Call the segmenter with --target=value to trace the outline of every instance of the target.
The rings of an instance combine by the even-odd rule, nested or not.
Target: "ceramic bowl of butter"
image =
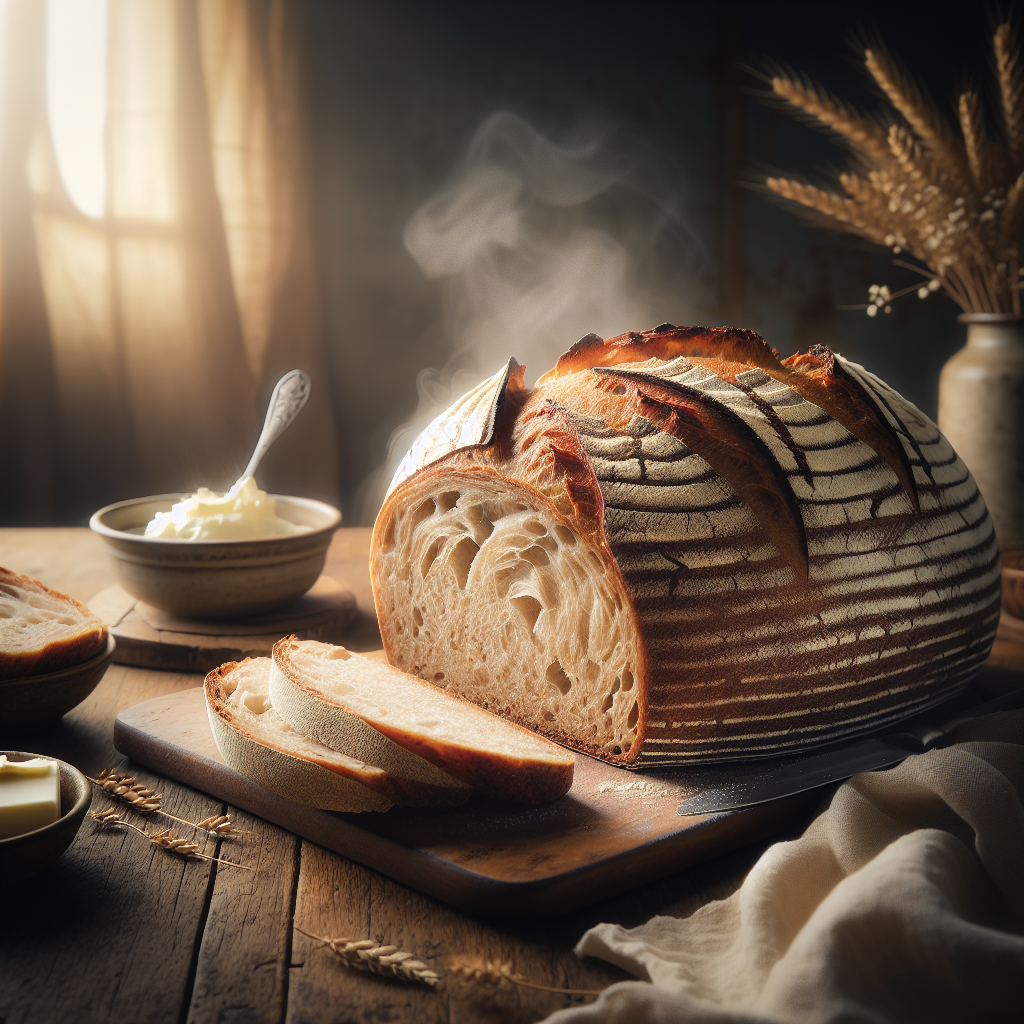
[[[0,751],[0,885],[8,885],[31,876],[58,859],[71,844],[80,828],[91,801],[90,784],[84,775],[68,763],[41,755],[18,751]]]
[[[264,494],[249,479],[244,487],[220,496],[201,488],[197,495],[169,494],[122,501],[98,510],[90,519],[90,528],[102,537],[116,564],[121,588],[151,606],[181,618],[205,620],[238,619],[284,607],[305,593],[320,576],[333,534],[342,521],[339,510],[315,499]]]

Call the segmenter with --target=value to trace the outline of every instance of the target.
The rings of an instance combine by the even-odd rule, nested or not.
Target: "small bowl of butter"
[[[22,751],[0,751],[0,884],[6,885],[27,878],[57,859],[67,850],[80,828],[91,801],[90,784],[82,773],[66,762]]]
[[[245,618],[286,606],[304,594],[319,578],[333,534],[342,522],[339,510],[315,499],[267,494],[248,476],[222,495],[202,487],[194,494],[159,495],[118,502],[97,511],[90,519],[90,528],[103,539],[116,562],[120,586],[131,595],[160,610],[185,619],[213,620]]]

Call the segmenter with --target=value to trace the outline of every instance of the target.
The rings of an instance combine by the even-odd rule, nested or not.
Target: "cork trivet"
[[[308,593],[286,608],[242,620],[222,621],[195,621],[178,618],[136,600],[118,586],[110,587],[94,596],[88,603],[91,609],[105,622],[117,641],[116,662],[141,667],[205,673],[227,661],[270,655],[274,642],[292,633],[302,638],[341,643],[356,614],[356,601],[351,591],[323,575]]]

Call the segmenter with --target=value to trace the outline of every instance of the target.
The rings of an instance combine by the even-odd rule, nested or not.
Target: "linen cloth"
[[[659,916],[634,930],[604,923],[588,931],[575,948],[578,955],[605,958],[643,980],[612,984],[594,1003],[553,1013],[545,1024],[676,1024],[786,1024],[1022,1021],[1024,1008],[1024,711],[1011,711],[964,723],[951,734],[951,745],[909,758],[892,770],[858,775],[837,790],[829,805],[798,840],[775,844],[759,859],[736,894],[703,907],[685,920]]]

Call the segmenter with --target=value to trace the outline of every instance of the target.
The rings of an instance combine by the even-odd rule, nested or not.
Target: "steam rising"
[[[375,513],[394,471],[417,434],[460,395],[495,371],[512,355],[526,365],[528,383],[540,376],[581,336],[593,332],[605,337],[667,321],[690,322],[691,283],[701,263],[700,248],[677,210],[680,181],[667,172],[665,157],[606,125],[583,128],[558,140],[544,136],[518,115],[499,111],[482,122],[449,182],[413,214],[405,229],[405,246],[428,278],[444,282],[444,331],[453,353],[444,369],[425,368],[418,376],[419,405],[413,417],[391,435],[387,462],[369,488],[367,512]]]

